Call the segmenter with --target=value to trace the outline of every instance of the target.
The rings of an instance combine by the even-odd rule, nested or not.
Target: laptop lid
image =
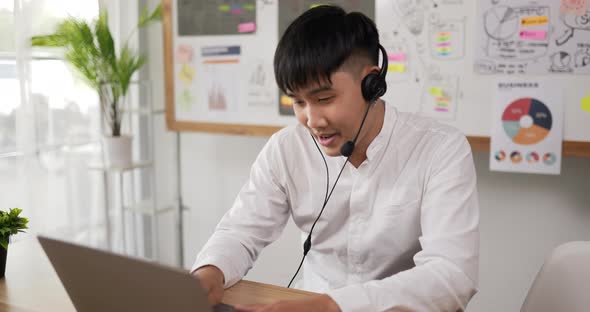
[[[38,239],[59,277],[76,309],[81,312],[128,311],[159,312],[164,311],[189,312],[211,312],[206,296],[197,279],[190,276],[188,272],[137,259],[130,258],[99,250],[39,236]]]

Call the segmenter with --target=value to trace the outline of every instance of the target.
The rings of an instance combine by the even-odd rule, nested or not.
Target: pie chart
[[[487,11],[484,15],[484,27],[487,34],[490,37],[497,40],[504,40],[510,38],[517,32],[519,25],[519,17],[513,8],[505,6],[498,6]]]
[[[508,105],[504,111],[502,117],[503,128],[508,136],[514,143],[522,145],[530,145],[538,143],[545,139],[550,132],[552,124],[552,114],[546,105],[542,102],[533,98],[520,98]]]

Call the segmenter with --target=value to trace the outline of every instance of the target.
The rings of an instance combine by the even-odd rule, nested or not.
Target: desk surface
[[[39,243],[36,239],[30,239],[12,244],[9,246],[5,278],[0,280],[0,312],[38,312],[55,311],[66,312],[75,311],[72,303]],[[298,299],[313,294],[308,292],[248,281],[241,281],[225,291],[223,302],[229,304],[269,303],[278,300]]]

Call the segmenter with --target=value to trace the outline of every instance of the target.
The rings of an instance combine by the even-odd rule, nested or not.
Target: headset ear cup
[[[362,94],[364,99],[369,102],[375,98],[376,92],[376,82],[379,78],[377,74],[373,73],[370,73],[366,76],[365,76],[362,82],[361,86]]]
[[[384,80],[376,73],[370,73],[363,79],[361,88],[363,97],[367,102],[372,102],[376,100],[380,97],[384,95],[386,91],[386,84]]]

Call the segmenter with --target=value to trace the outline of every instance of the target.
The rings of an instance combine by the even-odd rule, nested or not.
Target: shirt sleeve
[[[464,135],[457,133],[449,134],[438,146],[426,175],[421,206],[421,224],[422,234],[419,239],[422,249],[414,257],[415,267],[386,278],[348,286],[327,293],[339,304],[342,311],[455,311],[464,310],[469,300],[477,292],[479,257],[479,210],[476,186],[476,176],[470,147]]]
[[[274,134],[260,153],[251,168],[249,179],[241,189],[231,209],[224,215],[211,237],[197,256],[191,272],[205,265],[213,265],[217,267],[223,272],[225,279],[224,288],[230,287],[241,279],[253,265],[261,250],[280,236],[288,220],[289,208],[285,189],[281,180],[279,140],[278,134]]]

